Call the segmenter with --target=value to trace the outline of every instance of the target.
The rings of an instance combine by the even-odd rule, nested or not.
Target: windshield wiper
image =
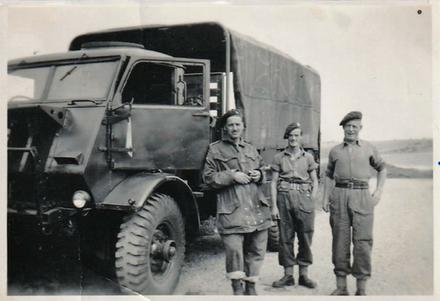
[[[62,81],[68,76],[72,73],[73,73],[73,71],[77,69],[78,66],[76,65],[74,66],[65,73],[59,80],[60,81]],[[84,53],[81,55],[82,56],[78,58],[75,63],[77,64],[78,63],[85,58],[89,58],[88,57],[86,53]]]
[[[60,81],[64,80],[64,79],[72,73],[77,67],[78,66],[74,66],[66,72],[59,80]]]

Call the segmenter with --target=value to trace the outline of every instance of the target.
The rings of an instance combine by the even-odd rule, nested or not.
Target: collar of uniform
[[[295,155],[287,150],[287,148],[286,148],[283,153],[285,153],[283,154],[291,157],[295,157]],[[300,151],[300,152],[298,156],[296,157],[304,156],[305,154],[305,152],[303,148],[301,146]]]
[[[362,143],[360,139],[359,139],[354,142],[356,143],[352,143],[352,145],[356,145],[361,146],[361,142]],[[350,144],[349,142],[348,144],[348,142],[344,140],[343,143],[343,145],[344,147]]]
[[[234,141],[228,136],[226,136],[222,138],[222,141],[235,145],[236,145],[235,141]],[[242,147],[244,147],[244,140],[241,136],[237,144],[238,145]]]

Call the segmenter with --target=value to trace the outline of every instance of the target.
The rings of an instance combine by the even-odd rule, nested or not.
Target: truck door
[[[131,69],[121,92],[122,102],[132,102],[132,107],[130,117],[113,125],[113,149],[126,149],[112,154],[115,169],[151,170],[201,169],[203,164],[209,142],[210,129],[209,104],[209,63],[205,61],[186,60],[178,61],[140,61],[135,63]]]

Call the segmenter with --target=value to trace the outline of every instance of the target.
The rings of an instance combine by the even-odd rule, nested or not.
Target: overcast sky
[[[333,141],[342,139],[342,131],[338,124],[347,111],[359,110],[364,113],[364,129],[361,135],[364,139],[375,140],[432,137],[431,14],[429,7],[409,5],[382,5],[378,6],[352,5],[300,5],[242,6],[221,4],[206,6],[194,5],[190,6],[160,5],[144,7],[133,5],[93,7],[81,5],[69,6],[52,5],[48,7],[17,7],[8,9],[7,54],[8,59],[29,55],[65,51],[71,41],[76,35],[90,31],[144,24],[166,24],[207,21],[219,21],[228,27],[268,44],[288,54],[300,62],[311,66],[320,73],[322,85],[321,116],[323,141]]]

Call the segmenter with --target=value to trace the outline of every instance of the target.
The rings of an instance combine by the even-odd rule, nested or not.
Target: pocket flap
[[[229,155],[227,156],[223,154],[219,153],[215,153],[213,156],[215,160],[218,160],[223,162],[227,162],[233,159],[239,158],[236,156],[238,155]]]

